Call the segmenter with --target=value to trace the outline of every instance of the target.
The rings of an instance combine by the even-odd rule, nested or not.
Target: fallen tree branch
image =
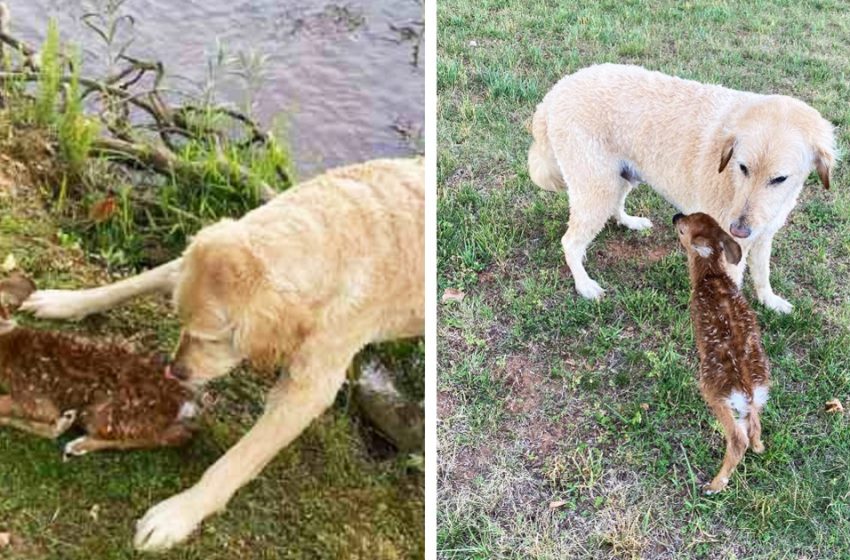
[[[93,153],[119,159],[132,161],[149,167],[161,174],[170,176],[175,175],[199,181],[204,180],[209,172],[208,164],[182,160],[169,150],[163,147],[152,145],[142,145],[115,138],[104,137],[95,140],[92,145]],[[215,160],[215,172],[223,176],[231,183],[251,188],[257,188],[260,198],[265,201],[275,197],[277,193],[271,186],[255,177],[243,167],[236,164],[221,156]]]
[[[2,44],[8,45],[20,53],[24,58],[24,67],[35,71],[39,68],[37,60],[37,51],[19,39],[13,37],[9,34],[11,17],[9,9],[5,2],[0,2],[0,59],[4,58]]]

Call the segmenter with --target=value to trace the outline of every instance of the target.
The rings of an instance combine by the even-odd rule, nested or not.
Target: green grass
[[[424,475],[412,457],[390,453],[354,411],[347,391],[342,391],[335,406],[320,418],[232,500],[226,511],[209,519],[187,544],[158,557],[180,559],[356,558],[389,560],[421,558],[424,553]],[[135,521],[151,506],[193,484],[208,467],[242,436],[261,412],[264,395],[271,381],[241,370],[212,388],[216,403],[195,438],[185,449],[96,454],[63,464],[60,445],[8,429],[0,429],[0,533],[12,533],[12,544],[0,547],[0,558],[80,560],[138,558],[131,545]],[[12,127],[9,113],[0,111],[0,263],[11,253],[20,265],[41,287],[70,288],[96,285],[117,279],[99,264],[107,260],[101,252],[94,256],[73,230],[62,229],[69,219],[57,215],[52,194],[58,186],[47,182],[56,161],[41,151],[46,136],[42,130]],[[119,336],[147,349],[167,352],[174,348],[179,326],[166,298],[145,299],[76,324],[36,322],[22,316],[21,321],[49,328],[77,330],[93,337]],[[401,370],[403,385],[416,399],[422,399],[422,344],[384,345],[372,350]]]
[[[700,398],[695,379],[697,360],[687,307],[689,287],[685,259],[668,224],[674,209],[644,185],[627,202],[631,214],[650,217],[656,226],[640,234],[610,223],[589,249],[586,267],[608,291],[599,303],[577,297],[559,245],[570,212],[567,195],[539,191],[529,180],[525,161],[530,140],[526,127],[541,96],[563,75],[597,62],[635,63],[684,77],[753,91],[793,95],[807,101],[838,126],[839,145],[848,146],[850,118],[850,60],[843,54],[850,37],[850,5],[846,2],[609,2],[587,3],[449,0],[438,4],[438,286],[464,290],[465,300],[439,305],[439,481],[438,546],[441,558],[850,558],[850,431],[847,417],[825,415],[823,404],[832,397],[850,403],[850,220],[849,172],[839,164],[832,191],[824,192],[814,180],[805,188],[799,205],[774,242],[773,288],[796,306],[791,316],[780,316],[756,304],[775,381],[764,419],[766,454],[746,456],[724,494],[705,498],[698,489],[718,469],[723,453],[722,433]]]

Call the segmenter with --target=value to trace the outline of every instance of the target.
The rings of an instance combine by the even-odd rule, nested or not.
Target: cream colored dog
[[[138,524],[134,545],[143,550],[165,549],[183,540],[209,515],[225,507],[232,495],[333,403],[352,358],[366,343],[421,335],[424,330],[424,172],[422,160],[380,160],[333,170],[288,191],[237,221],[226,220],[200,231],[181,259],[116,284],[84,291],[38,291],[22,307],[40,317],[74,319],[109,308],[135,296],[154,291],[172,292],[183,327],[171,374],[193,387],[226,373],[245,359],[266,370],[281,366],[286,370],[268,396],[265,412],[247,434],[203,475],[193,487],[151,508]]]
[[[748,255],[758,299],[768,307],[783,313],[790,312],[793,306],[773,292],[769,280],[769,262],[773,235],[782,227],[812,169],[816,169],[825,188],[829,188],[830,171],[836,159],[833,128],[815,109],[794,98],[777,95],[761,95],[685,80],[633,66],[605,64],[586,68],[561,79],[538,106],[532,122],[533,141],[528,158],[530,178],[544,190],[567,190],[570,201],[569,226],[561,242],[579,294],[587,298],[598,298],[605,292],[586,272],[582,263],[587,247],[612,215],[624,226],[639,230],[653,226],[648,219],[627,215],[624,200],[633,187],[645,181],[682,213],[708,213],[737,238],[744,255],[739,265],[729,267],[729,275],[741,285]]]

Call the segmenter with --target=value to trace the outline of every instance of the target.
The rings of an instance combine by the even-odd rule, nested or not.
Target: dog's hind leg
[[[604,292],[597,282],[590,278],[585,269],[583,263],[587,247],[600,231],[616,210],[619,194],[611,182],[596,180],[595,182],[585,183],[579,188],[569,187],[570,214],[568,228],[561,241],[566,261],[574,278],[576,289],[583,297],[590,299],[598,299]],[[568,180],[568,185],[575,184]]]
[[[622,186],[618,204],[617,219],[618,223],[632,230],[642,230],[652,228],[652,223],[649,219],[642,217],[627,215],[625,208],[625,202],[628,195],[631,191],[638,183],[637,178],[633,181],[625,178],[621,182]]]
[[[152,292],[172,292],[175,286],[182,264],[182,259],[177,259],[156,268],[110,285],[84,290],[37,290],[21,305],[21,310],[31,313],[40,318],[78,320],[88,315],[107,310],[135,297]]]

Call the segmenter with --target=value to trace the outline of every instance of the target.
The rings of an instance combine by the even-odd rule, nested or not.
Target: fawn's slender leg
[[[131,440],[109,440],[87,435],[80,437],[69,442],[65,445],[64,456],[80,456],[92,452],[110,449],[123,450],[179,446],[187,442],[192,436],[192,431],[186,426],[179,424],[175,424],[156,437]]]
[[[40,412],[36,415],[26,415],[19,404],[14,401],[10,395],[0,396],[0,426],[8,426],[42,437],[53,439],[57,438],[70,428],[76,419],[76,410],[71,410],[61,413],[51,404],[45,402],[39,402],[35,408]],[[49,408],[55,409],[55,414],[50,413]]]
[[[765,450],[764,445],[761,439],[760,408],[753,407],[748,416],[747,423],[748,434],[752,449],[756,453],[761,453]]]
[[[708,404],[723,427],[727,442],[726,453],[721,467],[711,483],[705,486],[704,491],[708,494],[720,492],[727,486],[730,476],[742,458],[749,444],[749,440],[743,426],[736,422],[730,407],[723,402]]]

